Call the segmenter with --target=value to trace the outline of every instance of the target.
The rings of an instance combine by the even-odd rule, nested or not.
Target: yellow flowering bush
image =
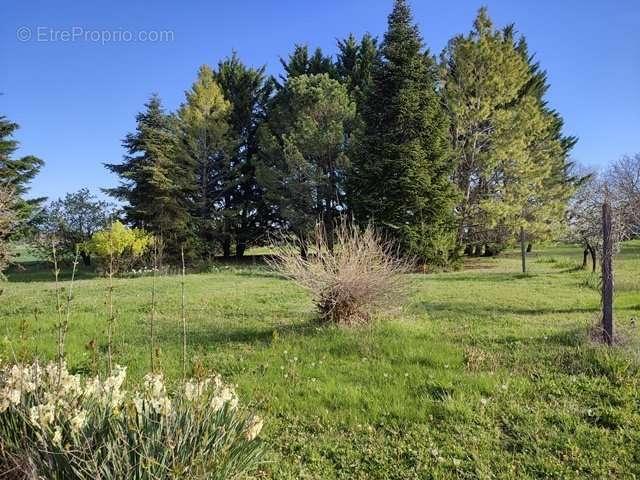
[[[120,221],[114,221],[110,228],[96,232],[89,241],[85,242],[82,246],[85,250],[97,256],[100,260],[105,271],[110,272],[114,275],[134,265],[136,261],[148,250],[153,240],[151,235],[142,229],[125,227]]]
[[[233,388],[227,385],[216,375],[200,380],[188,380],[173,396],[168,393],[161,374],[148,374],[139,388],[130,390],[124,388],[126,368],[116,367],[112,375],[104,379],[97,377],[85,380],[54,364],[45,365],[31,364],[0,367],[0,470],[16,472],[11,478],[86,479],[236,479],[255,469],[261,461],[263,449],[258,437],[263,425],[259,417],[243,414],[238,407],[238,398]]]

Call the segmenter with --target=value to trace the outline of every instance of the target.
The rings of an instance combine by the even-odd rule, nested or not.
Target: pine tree
[[[181,157],[185,167],[191,171],[189,182],[191,187],[192,215],[195,220],[196,232],[200,242],[202,254],[211,254],[217,242],[221,247],[225,256],[230,256],[232,235],[229,222],[224,219],[223,212],[232,207],[234,184],[231,157],[228,152],[232,148],[228,122],[231,108],[231,104],[226,100],[211,68],[203,64],[198,73],[198,77],[190,90],[186,92],[186,101],[179,110]]]
[[[491,214],[481,208],[481,203],[490,200],[494,189],[491,182],[496,180],[501,163],[514,156],[515,140],[512,135],[520,129],[514,128],[517,118],[517,111],[513,107],[521,90],[528,81],[528,68],[521,56],[514,50],[511,42],[504,38],[502,32],[495,31],[485,9],[481,9],[474,23],[474,28],[468,36],[457,36],[451,40],[442,55],[444,89],[443,95],[451,121],[453,149],[457,165],[455,179],[462,198],[456,210],[459,216],[458,243],[478,252],[483,248],[490,249],[492,245],[504,243],[503,231],[498,228],[489,228]]]
[[[224,213],[224,221],[228,222],[230,230],[236,242],[236,256],[242,256],[248,243],[257,240],[267,232],[270,222],[270,211],[264,201],[262,189],[256,179],[256,164],[258,151],[257,130],[266,117],[266,107],[273,88],[273,82],[265,76],[265,66],[258,69],[246,67],[234,52],[231,57],[219,63],[216,77],[225,97],[231,104],[229,120],[232,143],[230,166],[232,170],[228,187],[234,192]]]
[[[454,37],[442,54],[443,96],[451,120],[452,142],[457,167],[454,178],[462,196],[457,208],[459,219],[457,241],[470,252],[493,254],[518,238],[522,241],[549,237],[557,230],[564,216],[564,210],[571,192],[568,152],[576,140],[561,134],[562,121],[558,114],[548,109],[543,97],[548,87],[544,74],[528,55],[525,40],[515,40],[513,25],[499,31],[494,28],[485,8],[481,8],[469,35]]]
[[[307,235],[318,220],[322,220],[326,226],[328,240],[331,246],[333,226],[339,214],[344,208],[344,185],[346,168],[348,164],[347,152],[347,132],[355,114],[355,105],[348,95],[346,87],[326,74],[314,75],[301,75],[290,78],[280,92],[272,108],[269,121],[261,130],[261,149],[263,156],[263,164],[260,170],[260,179],[268,199],[275,205],[277,212],[288,228],[301,237]]]
[[[29,185],[43,167],[44,163],[41,159],[31,155],[18,158],[12,158],[18,147],[18,142],[12,138],[15,132],[20,127],[15,123],[11,122],[4,116],[0,116],[0,187],[6,192],[5,196],[11,198],[11,202],[6,202],[5,206],[9,204],[14,218],[12,231],[12,235],[27,235],[32,228],[46,198],[42,197],[30,199],[25,198],[29,191]]]
[[[571,150],[578,141],[577,137],[563,134],[564,121],[559,112],[549,107],[545,95],[550,87],[546,72],[528,51],[528,45],[523,35],[513,44],[529,65],[529,81],[520,93],[520,99],[531,97],[536,105],[537,112],[544,126],[537,135],[530,135],[528,151],[536,163],[547,164],[547,171],[540,193],[540,203],[545,208],[538,208],[535,212],[538,222],[537,231],[531,228],[528,235],[529,249],[533,240],[544,240],[558,236],[564,228],[564,219],[571,198],[585,178],[574,174],[575,164],[570,157]],[[506,28],[507,37],[512,38],[512,26]]]
[[[123,141],[123,147],[128,151],[121,164],[105,164],[106,168],[120,177],[120,183],[117,187],[105,190],[112,196],[126,203],[124,210],[127,221],[137,227],[143,228],[162,237],[168,248],[167,253],[174,256],[180,251],[181,245],[189,239],[191,226],[186,188],[187,173],[176,157],[178,152],[176,118],[165,113],[159,97],[155,95],[145,104],[145,111],[136,116],[137,125],[135,133],[128,134]]]
[[[450,230],[452,222],[454,191],[449,179],[451,171],[448,122],[437,95],[433,60],[423,49],[423,44],[417,27],[413,22],[409,6],[405,0],[397,0],[388,20],[388,28],[381,46],[381,59],[374,65],[371,84],[363,110],[364,129],[353,164],[350,186],[350,199],[356,219],[363,223],[373,221],[397,237],[405,250],[431,261],[447,262],[451,253],[452,239]]]

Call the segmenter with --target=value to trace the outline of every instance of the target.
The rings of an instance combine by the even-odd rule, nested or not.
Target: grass
[[[406,306],[365,329],[344,329],[317,325],[310,301],[301,290],[261,268],[249,265],[222,267],[211,273],[186,276],[190,360],[195,370],[214,369],[237,386],[243,402],[266,416],[265,435],[271,446],[270,461],[259,478],[287,479],[612,478],[640,477],[640,388],[637,334],[630,321],[640,313],[640,242],[628,243],[616,261],[617,282],[616,311],[618,324],[625,327],[628,345],[612,349],[589,342],[588,328],[598,317],[599,297],[588,272],[574,269],[581,259],[580,248],[556,245],[530,254],[530,274],[520,275],[517,252],[510,252],[498,259],[472,260],[467,271],[411,276],[412,293]],[[12,274],[0,299],[0,327],[9,339],[2,344],[2,358],[10,358],[10,343],[19,356],[53,358],[55,351],[54,285],[47,271],[26,271]],[[116,281],[115,362],[129,366],[130,377],[139,380],[149,367],[147,331],[152,278],[130,278]],[[105,364],[106,282],[83,270],[74,288],[73,312],[66,346],[70,368],[90,372],[95,369],[90,341],[95,340],[101,370]],[[180,277],[158,278],[157,344],[161,346],[160,363],[170,382],[180,378]]]

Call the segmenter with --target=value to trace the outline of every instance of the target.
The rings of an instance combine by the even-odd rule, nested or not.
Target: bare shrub
[[[395,245],[380,234],[370,225],[362,231],[350,223],[342,222],[335,230],[335,237],[332,248],[322,224],[317,224],[313,237],[308,241],[288,241],[282,246],[275,246],[276,253],[269,262],[274,269],[310,292],[321,316],[324,321],[348,325],[355,325],[369,323],[371,312],[389,307],[397,303],[404,293],[404,283],[400,275],[409,271],[412,264],[411,259],[400,259]],[[305,256],[300,256],[301,251],[310,253]]]

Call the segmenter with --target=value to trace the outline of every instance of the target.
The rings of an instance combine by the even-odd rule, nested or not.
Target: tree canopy
[[[372,224],[399,243],[402,252],[431,264],[449,265],[465,251],[470,254],[495,254],[519,238],[538,242],[561,234],[569,200],[579,184],[570,173],[572,165],[569,154],[577,138],[565,135],[562,117],[547,102],[548,76],[513,25],[495,28],[485,7],[480,10],[469,34],[452,37],[437,61],[425,45],[406,0],[395,0],[382,41],[367,33],[359,39],[352,35],[337,41],[335,57],[300,42],[281,62],[282,74],[277,78],[267,76],[265,67],[246,66],[234,51],[214,68],[203,65],[176,113],[166,113],[154,95],[137,118],[137,130],[124,139],[127,154],[122,163],[107,165],[122,181],[108,192],[125,203],[125,219],[132,225],[146,228],[171,243],[174,254],[186,243],[194,257],[205,258],[216,253],[242,255],[249,246],[261,244],[273,231],[288,231],[304,237],[320,221],[330,236],[335,223],[344,217],[362,226]]]

